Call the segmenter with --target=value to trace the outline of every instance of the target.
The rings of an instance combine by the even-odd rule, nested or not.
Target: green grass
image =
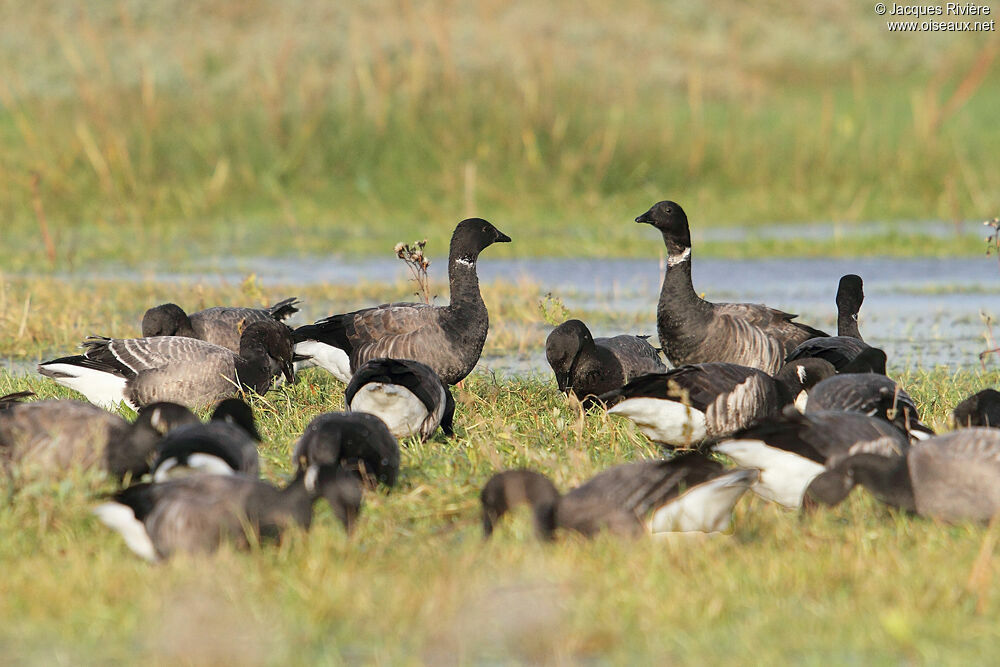
[[[123,2],[8,2],[0,11],[0,149],[0,216],[5,222],[0,264],[10,268],[48,265],[41,220],[47,225],[56,269],[111,260],[142,266],[151,248],[168,264],[191,255],[381,253],[397,241],[428,237],[441,249],[456,221],[473,213],[489,218],[516,241],[500,255],[650,255],[652,241],[629,222],[652,203],[668,196],[685,205],[696,228],[826,220],[860,227],[868,220],[983,220],[1000,209],[1000,176],[993,166],[1000,142],[994,111],[1000,102],[990,33],[890,35],[867,2],[794,7],[775,2],[749,7],[731,0],[689,7],[635,0],[615,4],[499,2],[398,4],[390,1],[317,7],[308,2],[139,3]],[[869,240],[774,244],[771,253],[970,254],[980,249],[974,241],[953,239],[940,243],[908,232],[904,222],[898,232]],[[702,254],[767,253],[768,246],[707,243]]]
[[[756,663],[984,663],[994,658],[1000,633],[995,622],[1000,605],[993,579],[998,565],[987,529],[970,525],[948,526],[895,514],[859,491],[843,506],[804,518],[749,497],[740,502],[731,535],[715,539],[623,542],[605,537],[589,542],[566,534],[554,546],[536,543],[526,513],[518,512],[488,544],[482,540],[477,498],[479,488],[496,469],[525,465],[549,474],[564,490],[615,463],[657,455],[657,450],[626,422],[595,411],[585,415],[558,393],[550,378],[501,379],[475,373],[458,393],[457,438],[404,443],[401,483],[393,491],[367,494],[358,530],[348,539],[326,506],[319,505],[313,530],[245,554],[227,547],[212,558],[178,558],[160,566],[143,563],[89,514],[97,493],[109,488],[99,477],[75,474],[66,479],[25,483],[0,515],[0,618],[0,646],[7,661],[32,664],[121,662],[295,664],[457,662],[726,662],[751,655]],[[253,400],[265,441],[262,456],[265,477],[277,480],[289,474],[291,444],[312,416],[341,406],[342,387],[320,371],[308,371],[297,386]],[[1000,379],[996,371],[985,374],[910,371],[899,376],[930,423],[944,425],[947,409],[961,396]],[[0,393],[29,388],[46,397],[71,395],[45,379],[0,374]]]

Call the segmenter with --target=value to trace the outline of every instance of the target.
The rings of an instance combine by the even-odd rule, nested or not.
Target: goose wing
[[[866,343],[856,338],[845,336],[829,336],[809,339],[795,347],[786,358],[786,362],[806,358],[821,358],[833,364],[837,370],[841,370],[857,357],[861,352],[869,347]]]
[[[757,304],[713,304],[715,317],[710,323],[706,339],[720,341],[720,349],[711,352],[717,353],[717,358],[758,368],[772,374],[780,368],[789,350],[812,337],[827,337],[826,333],[803,324],[791,321],[798,316]]]
[[[648,342],[648,336],[619,335],[614,337],[595,339],[595,344],[609,349],[621,365],[627,380],[645,373],[665,372],[666,368],[660,357],[658,349]]]

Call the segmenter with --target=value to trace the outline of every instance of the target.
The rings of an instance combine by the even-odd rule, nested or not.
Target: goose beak
[[[287,361],[282,365],[283,374],[287,382],[291,384],[295,382],[294,361]]]
[[[495,242],[510,242],[513,240],[508,236],[497,229],[497,237]]]
[[[640,223],[653,224],[652,209],[649,209],[648,211],[639,216],[635,218],[635,223]]]

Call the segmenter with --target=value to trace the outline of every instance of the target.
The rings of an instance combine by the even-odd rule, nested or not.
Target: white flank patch
[[[128,506],[114,502],[108,502],[95,507],[93,512],[102,523],[120,533],[129,548],[139,556],[151,562],[158,560],[155,548],[151,541],[143,523],[136,519],[133,510]]]
[[[396,384],[370,383],[361,388],[355,395],[350,406],[351,411],[371,413],[384,421],[392,434],[399,440],[413,435],[419,435],[421,425],[429,413],[422,401],[406,388]]]
[[[82,393],[92,403],[106,409],[115,409],[122,401],[131,406],[124,396],[127,380],[114,374],[70,364],[56,363],[43,365],[48,370],[63,374],[65,376],[52,378],[56,383]]]
[[[921,441],[931,438],[934,434],[915,430],[911,431],[908,431],[908,435],[912,438],[916,440]]]
[[[757,470],[734,470],[692,488],[654,512],[648,524],[652,533],[677,532],[721,532],[729,527],[734,505],[751,486],[757,477]]]
[[[641,432],[654,441],[677,446],[681,446],[699,442],[705,438],[707,432],[705,414],[696,409],[671,400],[647,398],[632,398],[624,401],[609,409],[608,413],[624,416],[633,421]]]
[[[343,383],[349,383],[351,376],[350,361],[346,352],[340,348],[313,340],[308,340],[295,344],[294,349],[295,353],[312,357],[308,360],[295,362],[295,369],[306,368],[314,366],[322,367]]]
[[[801,390],[794,402],[794,406],[802,413],[805,412],[808,401],[808,394],[805,390]]]
[[[760,477],[752,487],[753,491],[762,498],[775,502],[789,508],[799,508],[806,489],[813,479],[825,470],[824,466],[807,458],[767,445],[763,440],[728,440],[716,446],[715,450],[732,458],[741,467],[755,468],[760,470]]]
[[[187,465],[180,465],[175,457],[164,460],[154,473],[154,482],[160,483],[175,478],[189,476],[195,474],[207,474],[232,475],[236,473],[227,462],[217,456],[200,453],[187,456]]]

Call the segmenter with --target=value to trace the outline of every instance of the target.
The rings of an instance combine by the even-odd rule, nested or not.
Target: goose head
[[[240,427],[255,440],[259,442],[261,438],[256,426],[252,409],[244,400],[237,398],[230,398],[219,403],[212,414],[211,421],[222,421]]]
[[[246,359],[259,355],[262,350],[266,357],[266,370],[270,379],[282,374],[289,383],[294,382],[294,350],[291,329],[282,323],[270,319],[252,323],[243,330],[240,343],[240,356]]]
[[[511,242],[511,238],[500,231],[488,221],[480,218],[470,218],[460,222],[455,229],[451,239],[450,254],[452,259],[474,264],[480,252],[494,243]]]
[[[191,321],[185,311],[175,304],[169,303],[157,306],[146,311],[142,319],[142,337],[171,336],[186,336],[191,337],[195,336]]]
[[[582,321],[574,319],[565,322],[556,327],[547,337],[545,351],[547,360],[555,374],[560,392],[565,392],[570,388],[571,374],[573,366],[580,353],[585,349],[594,347],[594,341],[590,331]]]
[[[531,505],[534,515],[536,533],[541,540],[549,541],[553,539],[556,526],[556,511],[560,498],[560,494],[552,482],[545,476],[529,470],[520,469],[504,471],[493,476],[484,487],[481,493],[481,501],[483,509],[484,537],[489,538],[497,521],[507,512],[522,502]]]
[[[853,274],[848,274],[843,276],[840,280],[837,293],[836,301],[839,313],[847,314],[856,319],[864,299],[863,282],[860,276]]]
[[[636,218],[635,222],[650,224],[661,232],[666,243],[670,255],[681,254],[685,250],[691,248],[691,241],[688,220],[684,210],[676,203],[672,201],[662,201],[655,204],[646,212]]]
[[[323,498],[329,503],[334,514],[342,523],[349,534],[353,531],[362,506],[362,487],[357,478],[337,466],[327,465],[320,466],[312,465],[301,471],[306,491],[313,498]]]

